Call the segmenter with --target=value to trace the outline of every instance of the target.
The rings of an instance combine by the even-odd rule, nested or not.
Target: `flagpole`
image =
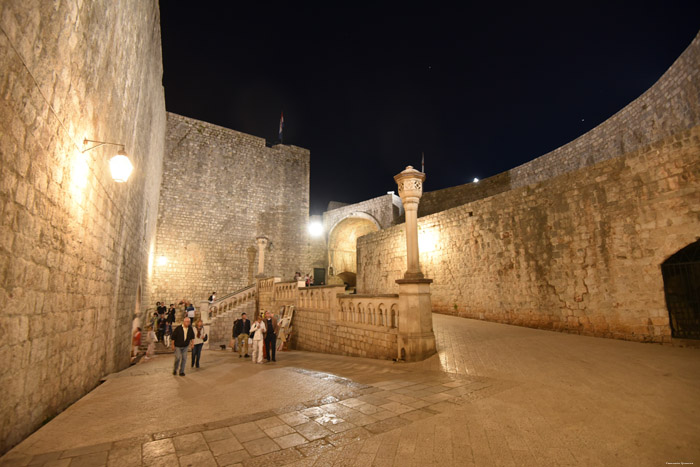
[[[279,128],[279,135],[278,133],[280,144],[283,144],[283,136],[284,122],[283,111],[281,111],[281,114]]]
[[[425,173],[424,155],[424,152],[422,152],[421,170],[422,173]]]

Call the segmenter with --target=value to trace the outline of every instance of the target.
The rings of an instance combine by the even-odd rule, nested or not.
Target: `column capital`
[[[426,177],[425,174],[415,169],[411,166],[407,166],[405,170],[394,176],[394,179],[398,187],[398,194],[404,204],[409,203],[418,203],[422,195],[423,189],[423,183]]]

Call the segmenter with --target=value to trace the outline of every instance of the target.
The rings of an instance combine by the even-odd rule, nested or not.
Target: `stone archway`
[[[700,239],[682,249],[667,259],[661,266],[664,284],[665,297],[673,338],[700,339]]]
[[[353,213],[335,224],[329,233],[328,246],[328,260],[330,276],[335,276],[336,282],[341,281],[352,287],[356,286],[357,262],[357,238],[370,233],[380,230],[380,225],[373,217],[365,213]]]

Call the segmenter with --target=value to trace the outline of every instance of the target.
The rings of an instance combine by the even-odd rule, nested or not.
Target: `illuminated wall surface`
[[[155,1],[124,2],[111,1],[69,2],[34,2],[30,9],[24,0],[3,0],[0,10],[0,151],[2,161],[0,181],[0,261],[3,314],[0,326],[3,336],[0,347],[11,360],[0,367],[0,454],[97,385],[101,376],[128,366],[133,312],[150,301],[148,290],[148,257],[153,245],[161,174],[165,126],[159,11]],[[136,169],[127,183],[117,184],[111,179],[108,164],[118,147],[104,146],[82,153],[84,138],[122,143]]]
[[[309,180],[309,150],[283,144],[267,148],[264,139],[168,112],[164,169],[159,209],[153,287],[156,300],[170,303],[182,298],[197,300],[206,299],[212,291],[218,291],[220,296],[252,284],[257,271],[258,258],[255,237],[262,235],[271,241],[264,256],[266,274],[291,279],[296,271],[308,271],[306,255],[308,240]]]
[[[427,194],[429,207],[439,211],[418,219],[421,270],[435,282],[431,286],[433,311],[500,322],[600,336],[658,342],[670,340],[669,314],[665,303],[661,264],[670,256],[698,239],[700,210],[700,40],[697,36],[691,45],[652,89],[606,122],[562,148],[517,169],[522,173],[536,172],[541,167],[558,163],[551,154],[560,154],[563,174],[539,183],[535,177],[513,189],[491,191],[507,174],[502,174],[466,188],[457,187]],[[358,241],[358,293],[398,292],[395,282],[406,270],[404,225],[363,236]],[[572,164],[577,155],[591,166],[578,169]]]

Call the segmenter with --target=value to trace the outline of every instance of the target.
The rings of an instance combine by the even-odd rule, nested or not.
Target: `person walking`
[[[186,315],[189,319],[190,317],[190,322],[194,322],[195,314],[196,310],[194,306],[191,302],[187,301],[185,309]]]
[[[141,328],[137,327],[134,331],[132,335],[132,352],[131,363],[135,362],[136,358],[137,358],[138,354],[139,347],[141,343]]]
[[[195,336],[194,338],[191,363],[191,367],[200,368],[200,361],[201,353],[203,346],[204,342],[208,341],[208,335],[205,330],[203,326],[203,322],[201,319],[197,321],[194,331]]]
[[[239,358],[243,357],[248,358],[248,341],[251,330],[251,324],[246,313],[242,313],[241,318],[234,323],[233,332],[233,337],[237,342]]]
[[[253,341],[252,358],[253,362],[263,364],[263,343],[266,330],[265,323],[262,319],[262,315],[258,314],[256,321],[252,325],[250,329],[252,336]]]
[[[148,345],[146,353],[144,360],[148,360],[155,355],[155,344],[158,340],[156,334],[151,326],[148,326],[147,331],[147,341]]]
[[[167,325],[167,318],[165,314],[159,314],[157,332],[156,330],[157,337],[157,341],[165,342],[164,338],[165,336]]]
[[[190,319],[185,317],[182,325],[176,327],[171,336],[172,344],[172,348],[175,352],[175,358],[173,370],[173,375],[177,374],[179,364],[179,372],[180,376],[185,376],[185,371],[187,352],[188,347],[192,348],[195,336],[194,332],[190,326]]]
[[[270,362],[270,361],[275,362],[276,360],[276,353],[277,335],[279,331],[279,327],[277,321],[269,310],[264,313],[266,318],[265,323],[266,332],[265,337],[265,349],[267,357],[267,361]]]

